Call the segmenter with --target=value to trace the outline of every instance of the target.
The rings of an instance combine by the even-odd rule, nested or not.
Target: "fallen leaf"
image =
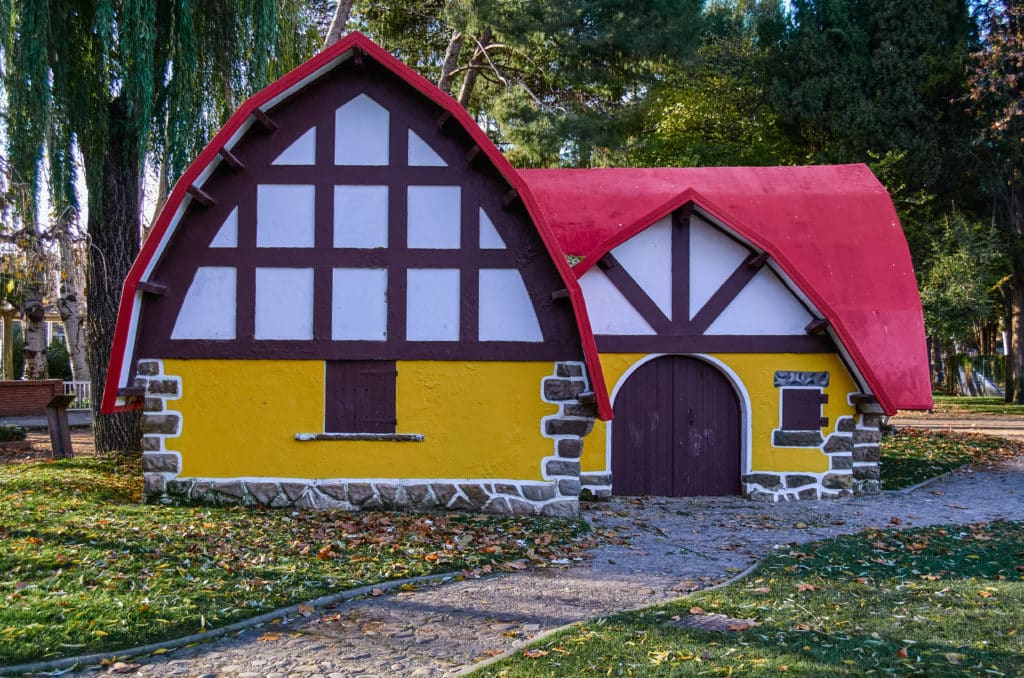
[[[811,626],[809,624],[805,623],[800,623],[795,626],[796,631],[807,631],[811,630]]]
[[[946,653],[945,657],[948,663],[954,665],[959,665],[961,662],[961,655],[954,653]]]
[[[528,658],[537,658],[542,657],[548,654],[548,651],[544,650],[536,649],[530,650],[524,650],[522,655]]]
[[[267,632],[259,636],[257,640],[261,642],[268,642],[275,641],[281,639],[281,635],[277,633],[271,632]]]
[[[772,592],[770,587],[759,587],[752,590],[756,593],[765,594]]]
[[[801,582],[796,584],[796,587],[799,592],[808,591],[813,591],[817,590],[817,587],[811,584]]]
[[[983,590],[978,592],[978,593],[981,597],[986,598],[992,597],[992,593],[988,591]]]
[[[334,556],[331,545],[326,545],[317,552],[317,558],[321,560],[328,560]]]
[[[895,655],[896,657],[904,659],[908,657],[908,648],[906,647],[902,647]]]
[[[376,587],[371,590],[371,596],[376,597],[384,594],[385,590],[381,588],[377,587]]]
[[[130,673],[135,671],[141,667],[141,664],[135,663],[116,662],[111,666],[109,667],[108,672],[113,673]]]
[[[859,584],[866,585],[870,582],[869,581],[868,578],[862,577],[857,577],[854,581]]]
[[[705,614],[705,610],[703,608],[696,606],[689,608],[689,613],[692,615],[701,615]]]
[[[899,518],[895,516],[894,516],[890,518],[889,523],[893,525],[901,525],[903,521]]]
[[[753,628],[755,624],[745,621],[740,622],[730,623],[727,628],[732,631],[741,631]]]
[[[699,590],[700,586],[694,581],[690,580],[686,580],[678,583],[672,587],[671,591],[682,592],[690,592],[694,591]]]
[[[307,604],[299,604],[296,609],[297,613],[303,616],[310,616],[315,614],[315,608]]]

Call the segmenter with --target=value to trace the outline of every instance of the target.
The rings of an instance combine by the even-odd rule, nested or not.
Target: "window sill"
[[[301,442],[318,441],[377,441],[400,442],[424,442],[424,434],[404,433],[295,433],[294,439]]]

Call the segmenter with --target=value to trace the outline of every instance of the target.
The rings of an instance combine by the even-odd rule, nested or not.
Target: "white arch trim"
[[[752,408],[749,394],[739,376],[726,364],[717,358],[705,354],[685,353],[653,353],[645,356],[634,363],[624,372],[611,391],[610,399],[613,410],[619,391],[635,371],[645,364],[661,357],[676,356],[692,358],[701,360],[717,368],[731,384],[739,399],[741,412],[741,475],[751,474],[752,464]],[[614,486],[614,470],[612,466],[612,434],[615,423],[614,419],[606,423],[606,469],[612,476],[612,482]]]

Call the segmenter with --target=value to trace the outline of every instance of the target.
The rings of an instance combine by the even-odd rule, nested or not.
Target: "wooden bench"
[[[76,399],[74,395],[64,395],[63,380],[13,380],[0,382],[0,417],[33,416],[46,416],[51,439],[51,450],[54,458],[64,458],[73,456],[72,446],[67,415],[67,406]]]

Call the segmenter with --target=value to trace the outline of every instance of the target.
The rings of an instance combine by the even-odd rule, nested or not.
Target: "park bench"
[[[0,417],[33,416],[46,416],[50,434],[53,458],[65,458],[73,456],[72,445],[67,415],[67,406],[76,399],[74,395],[64,395],[63,380],[10,380],[0,382]]]

